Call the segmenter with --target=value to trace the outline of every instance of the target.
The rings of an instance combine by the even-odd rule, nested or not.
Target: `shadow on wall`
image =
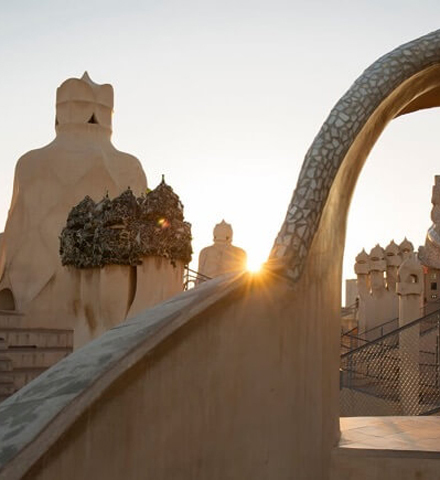
[[[14,311],[15,309],[15,301],[11,290],[6,288],[0,291],[0,310]]]

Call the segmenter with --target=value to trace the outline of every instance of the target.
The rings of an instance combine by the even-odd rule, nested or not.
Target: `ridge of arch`
[[[330,203],[337,204],[341,211],[329,213],[330,217],[344,229],[350,199],[358,176],[368,154],[388,122],[398,116],[424,108],[440,106],[440,29],[402,45],[381,57],[365,70],[335,105],[306,153],[296,186],[284,221],[271,251],[269,259],[281,265],[285,275],[295,281],[301,276],[313,241]],[[342,202],[337,197],[348,197]]]

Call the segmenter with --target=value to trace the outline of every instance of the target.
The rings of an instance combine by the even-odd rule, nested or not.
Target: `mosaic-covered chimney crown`
[[[86,197],[72,209],[60,237],[60,254],[63,265],[71,265],[77,268],[98,268],[108,265],[141,265],[143,257],[156,256],[168,258],[173,265],[179,259],[186,264],[190,262],[192,253],[191,240],[191,224],[184,221],[182,203],[171,187],[163,180],[157,188],[138,198],[137,199],[129,188],[113,200],[106,196],[96,204],[90,197]]]

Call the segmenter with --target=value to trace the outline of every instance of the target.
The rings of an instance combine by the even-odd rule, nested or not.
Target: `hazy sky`
[[[139,157],[146,172],[150,188],[157,186],[162,172],[184,202],[186,219],[192,223],[196,258],[200,249],[211,243],[213,226],[224,218],[234,226],[234,243],[246,249],[252,265],[265,260],[284,217],[306,151],[331,108],[353,82],[374,60],[397,46],[440,27],[440,4],[439,0],[284,1],[104,0],[73,1],[47,0],[0,0],[0,189],[0,225],[5,222],[10,200],[15,162],[24,152],[47,144],[54,136],[55,90],[68,77],[80,77],[86,69],[96,83],[111,83],[115,88],[114,145]],[[416,246],[423,242],[430,220],[430,197],[434,174],[440,174],[440,110],[435,109],[397,119],[388,127],[370,156],[359,181],[351,207],[346,247],[345,276],[352,276],[354,256],[364,247],[369,250],[379,241],[385,246],[393,237],[398,244],[406,234]]]

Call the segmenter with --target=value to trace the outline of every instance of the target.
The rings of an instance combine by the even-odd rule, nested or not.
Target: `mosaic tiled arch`
[[[399,47],[375,61],[354,83],[341,99],[336,103],[305,156],[299,178],[283,224],[270,255],[270,260],[278,259],[284,263],[286,276],[296,281],[301,275],[313,239],[317,231],[334,180],[348,151],[375,111],[394,91],[406,81],[440,63],[440,30],[433,32]],[[418,106],[412,110],[433,106],[427,99],[428,104]]]

